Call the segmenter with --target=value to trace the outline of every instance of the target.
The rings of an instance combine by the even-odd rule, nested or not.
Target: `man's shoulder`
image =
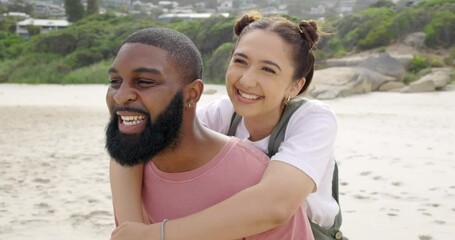
[[[229,141],[233,142],[233,144],[231,150],[228,154],[239,155],[243,157],[244,159],[252,161],[257,161],[264,165],[268,164],[270,159],[267,155],[260,150],[258,149],[254,146],[235,137],[231,137]]]

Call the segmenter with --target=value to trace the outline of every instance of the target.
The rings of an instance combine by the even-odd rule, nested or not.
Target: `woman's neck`
[[[252,141],[258,141],[270,135],[274,128],[281,118],[282,114],[284,110],[284,107],[278,111],[272,112],[264,115],[256,116],[244,117],[245,126],[248,131],[250,135],[249,140]]]

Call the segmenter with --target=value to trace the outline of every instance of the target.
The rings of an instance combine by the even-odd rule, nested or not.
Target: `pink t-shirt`
[[[144,169],[143,198],[144,208],[150,222],[155,223],[168,219],[173,219],[193,214],[224,200],[242,190],[258,183],[269,161],[268,157],[259,150],[242,142],[236,138],[231,138],[216,156],[206,164],[194,170],[180,173],[168,173],[160,171],[152,162],[146,164]],[[244,239],[297,240],[314,240],[306,213],[302,206],[297,211],[295,215],[284,225]]]

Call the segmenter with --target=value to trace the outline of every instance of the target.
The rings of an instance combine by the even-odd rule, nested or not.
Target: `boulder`
[[[408,86],[402,89],[401,92],[406,93],[413,93],[426,92],[430,92],[435,91],[436,87],[433,81],[422,81],[418,82],[417,81],[413,82]]]
[[[422,77],[415,82],[421,82],[430,81],[434,82],[435,86],[437,90],[442,88],[445,87],[450,80],[450,74],[451,70],[448,68],[432,68],[430,73],[427,74]]]
[[[310,96],[319,99],[332,99],[338,97],[343,97],[355,94],[367,93],[376,90],[385,82],[395,80],[392,78],[364,68],[356,67],[334,67],[316,71],[313,79],[312,86],[308,91]]]
[[[396,59],[392,57],[387,53],[383,53],[376,56],[371,56],[367,58],[363,61],[359,62],[358,66],[366,68],[380,73],[384,75],[393,77],[397,81],[401,81],[405,78],[406,70],[402,63]]]
[[[406,86],[403,82],[389,81],[391,82],[387,82],[381,85],[378,90],[380,91],[395,92],[399,91]]]
[[[404,44],[412,47],[419,48],[421,49],[426,47],[425,44],[426,34],[423,32],[415,32],[408,35],[403,42]]]
[[[358,63],[366,59],[366,57],[347,57],[345,58],[331,59],[327,59],[325,62],[325,67],[329,68],[334,67],[339,67],[354,66],[358,65]]]
[[[425,92],[445,89],[446,86],[450,80],[450,76],[451,70],[448,68],[432,68],[430,72],[419,79],[415,81],[410,83],[408,87],[404,88],[402,92],[410,93],[419,92]]]

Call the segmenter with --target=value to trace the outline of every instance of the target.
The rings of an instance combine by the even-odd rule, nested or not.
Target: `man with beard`
[[[136,32],[129,36],[121,47],[112,65],[108,71],[110,82],[106,97],[111,119],[106,129],[106,148],[111,157],[126,168],[143,164],[142,202],[144,213],[144,222],[149,224],[129,222],[133,219],[117,219],[120,226],[112,233],[112,239],[164,239],[164,233],[167,239],[189,239],[181,235],[181,229],[186,227],[184,217],[196,213],[211,214],[209,207],[226,199],[259,181],[269,161],[267,156],[252,146],[246,145],[235,138],[231,138],[204,127],[196,117],[195,107],[203,92],[202,71],[202,59],[196,47],[189,38],[173,30],[162,28],[148,28]],[[313,239],[305,211],[299,210],[293,218],[286,224],[252,237],[252,239]],[[116,202],[116,194],[121,194],[121,189],[115,188],[115,181],[122,181],[111,177],[111,184],[113,191],[114,210],[125,209],[129,202]],[[208,236],[196,234],[190,239],[202,239]]]

